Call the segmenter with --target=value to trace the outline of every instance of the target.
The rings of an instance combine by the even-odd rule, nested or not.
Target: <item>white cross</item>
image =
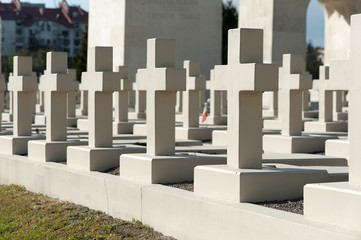
[[[147,147],[147,154],[154,156],[167,155],[175,155],[175,91],[184,91],[186,88],[186,69],[175,69],[176,44],[175,40],[153,39],[149,39],[147,43],[147,68],[138,70],[137,74],[138,90],[147,91]]]
[[[263,31],[256,29],[234,29],[229,31],[228,54],[228,65],[216,66],[214,72],[215,75],[214,88],[228,92],[228,148],[227,165],[236,168],[243,168],[258,169],[262,168],[262,91],[275,91],[278,87],[278,66],[269,64],[263,64]]]

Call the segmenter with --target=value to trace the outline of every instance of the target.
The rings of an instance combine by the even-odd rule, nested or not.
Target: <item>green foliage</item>
[[[324,64],[317,58],[318,57],[314,47],[313,46],[312,42],[309,42],[307,45],[306,64],[306,69],[313,77],[313,79],[319,79],[319,67]]]
[[[33,59],[33,71],[39,74],[43,73],[46,68],[46,56],[47,52],[53,51],[55,50],[49,49],[38,49],[37,51],[33,51],[26,49],[22,49],[7,58],[2,59],[2,69],[4,74],[7,79],[9,75],[13,70],[13,57],[16,56],[31,56]]]
[[[77,80],[80,81],[82,72],[85,72],[87,69],[87,60],[88,42],[88,27],[87,25],[85,31],[83,31],[82,35],[82,39],[81,46],[79,52],[73,60],[73,64],[77,72]]]
[[[134,219],[132,223],[115,219],[99,211],[90,210],[84,207],[42,196],[41,194],[36,194],[26,191],[24,187],[16,186],[6,186],[0,185],[0,239],[172,239],[163,236],[148,226]]]
[[[222,32],[222,64],[227,64],[228,40],[228,31],[229,29],[233,29],[238,27],[238,13],[236,8],[233,4],[231,0],[228,0],[226,4],[222,2],[222,17],[223,21]]]

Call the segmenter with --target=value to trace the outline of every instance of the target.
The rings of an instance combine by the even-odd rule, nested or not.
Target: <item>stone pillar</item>
[[[309,74],[303,74],[303,56],[296,56],[288,54],[285,54],[283,58],[283,65],[279,71],[279,115],[281,122],[282,128],[280,133],[284,136],[300,136],[302,132],[303,127],[302,114],[302,95],[306,90],[311,88],[312,84],[312,76]]]
[[[31,136],[32,117],[33,105],[33,94],[37,89],[36,77],[33,76],[32,69],[32,57],[14,57],[14,75],[10,77],[9,82],[9,90],[13,92],[14,102],[14,122],[13,131],[15,137],[22,136]]]
[[[187,71],[187,79],[186,84],[187,90],[183,92],[183,127],[188,128],[199,127],[199,94],[200,90],[204,90],[206,86],[205,85],[206,78],[200,75],[200,63],[198,62],[185,61],[183,66]]]

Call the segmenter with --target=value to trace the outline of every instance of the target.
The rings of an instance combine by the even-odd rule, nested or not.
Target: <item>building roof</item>
[[[88,13],[79,6],[69,6],[65,0],[59,3],[58,8],[45,8],[44,5],[34,4],[24,4],[23,6],[20,0],[12,0],[11,3],[0,3],[0,16],[2,20],[19,20],[23,21],[24,26],[30,26],[36,21],[52,21],[57,22],[69,28],[74,27],[74,22],[78,22],[87,23]]]

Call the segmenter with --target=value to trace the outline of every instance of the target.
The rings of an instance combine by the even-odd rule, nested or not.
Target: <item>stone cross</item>
[[[285,136],[298,136],[302,134],[303,125],[302,118],[302,91],[312,88],[312,76],[309,74],[303,74],[304,62],[302,56],[298,56],[287,54],[283,55],[283,66],[279,70],[279,117],[281,121],[282,127],[281,134]]]
[[[120,75],[120,88],[118,91],[114,92],[113,97],[114,95],[116,105],[115,106],[115,122],[128,122],[128,115],[129,95],[129,91],[131,91],[133,87],[133,82],[129,79],[128,74],[128,68],[124,66],[118,66],[118,71]]]
[[[359,46],[361,39],[361,33],[360,29],[361,23],[361,15],[353,15],[351,18],[351,37],[350,60],[331,62],[330,69],[330,80],[336,80],[331,83],[336,85],[340,85],[337,90],[349,90],[349,118],[348,127],[350,146],[349,171],[349,183],[354,186],[361,187],[361,147],[361,123],[360,125],[361,117],[361,110],[360,106],[361,98],[361,84],[360,80],[361,70],[361,49]]]
[[[317,89],[319,93],[319,122],[331,122],[333,119],[332,102],[333,94],[329,87],[329,67],[327,66],[321,66],[320,69],[320,79],[318,80],[314,80],[313,83],[313,89]]]
[[[152,156],[175,155],[175,91],[184,91],[186,88],[186,69],[175,69],[176,55],[176,44],[175,40],[149,39],[147,42],[147,68],[138,70],[137,74],[137,78],[139,90],[146,90],[147,118],[147,154]]]
[[[278,66],[269,64],[263,64],[263,31],[256,29],[234,29],[229,31],[228,50],[228,65],[216,66],[214,70],[215,84],[215,89],[226,91],[228,92],[228,142],[227,165],[233,168],[242,169],[258,169],[262,168],[262,91],[273,91],[277,90],[278,84]]]
[[[112,147],[113,143],[112,130],[113,111],[112,102],[112,96],[113,92],[119,90],[120,84],[119,80],[121,75],[112,71],[113,67],[113,51],[112,47],[93,47],[89,49],[88,56],[88,71],[82,74],[82,78],[84,85],[88,91],[88,110],[89,132],[89,146],[94,148],[99,147]]]
[[[68,93],[67,96],[67,117],[70,118],[75,118],[76,116],[76,95],[77,91],[79,88],[79,83],[76,79],[76,69],[68,69],[68,73],[70,76],[72,80],[72,85],[73,85],[71,89]]]
[[[47,120],[46,129],[46,139],[48,142],[57,141],[67,141],[67,92],[73,90],[73,79],[68,73],[67,67],[68,65],[68,55],[64,52],[48,52],[46,62],[46,70],[40,79],[40,90],[45,93],[45,115]]]
[[[187,90],[183,92],[183,127],[187,128],[194,127],[199,127],[199,108],[200,102],[199,104],[200,97],[199,99],[200,90],[205,89],[206,80],[204,76],[200,75],[200,63],[191,61],[184,61],[183,67],[186,69],[187,73],[186,86]]]
[[[32,74],[32,57],[24,57],[16,56],[13,61],[14,67],[13,76],[10,76],[9,81],[8,87],[9,91],[13,91],[14,105],[14,121],[13,134],[15,137],[24,136],[31,136],[32,118],[32,114],[33,108],[32,104],[33,92],[37,90],[37,81],[36,77]]]
[[[212,117],[221,116],[221,102],[222,92],[215,89],[214,85],[214,70],[213,68],[210,72],[210,81],[207,81],[207,89],[209,89],[210,93],[210,112],[209,116]]]

